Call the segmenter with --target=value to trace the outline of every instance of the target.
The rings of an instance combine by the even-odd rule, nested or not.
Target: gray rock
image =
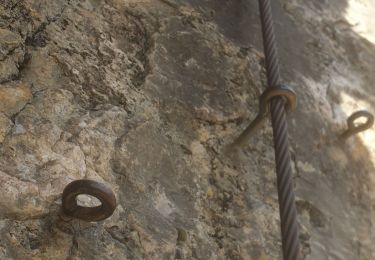
[[[0,259],[282,259],[272,133],[268,122],[249,142],[247,147],[230,155],[225,153],[227,145],[232,142],[255,116],[258,110],[258,97],[266,86],[257,1],[229,1],[163,0],[129,1],[73,0],[65,1],[3,0],[0,7],[0,192]],[[375,149],[372,144],[374,129],[341,143],[335,139],[346,128],[345,121],[349,113],[364,106],[374,113],[374,45],[357,33],[346,19],[347,1],[318,1],[280,0],[273,3],[283,79],[296,89],[299,99],[299,110],[289,116],[290,140],[302,247],[304,259],[373,259],[375,254],[373,225]],[[87,223],[61,215],[61,195],[65,186],[73,180],[86,178],[99,181],[110,187],[116,195],[118,205],[112,217],[98,223]]]

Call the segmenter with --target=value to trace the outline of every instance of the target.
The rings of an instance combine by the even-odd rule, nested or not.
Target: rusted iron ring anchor
[[[259,110],[258,114],[254,120],[250,124],[234,142],[233,145],[237,145],[241,146],[245,145],[250,138],[263,124],[269,113],[269,104],[270,100],[276,97],[281,97],[285,98],[286,102],[286,108],[287,112],[291,112],[295,110],[297,105],[297,98],[295,92],[289,87],[285,85],[281,85],[277,87],[267,88],[262,94],[259,101]]]
[[[92,180],[77,180],[72,182],[66,186],[63,192],[62,199],[62,210],[64,214],[70,217],[79,219],[90,222],[95,221],[100,221],[105,219],[112,215],[116,207],[116,199],[114,194],[109,188],[102,184]],[[85,207],[77,205],[77,196],[82,194],[90,195],[97,198],[101,202],[101,206],[91,207]]]
[[[359,110],[361,111],[354,112],[347,120],[348,128],[345,132],[340,135],[340,139],[345,140],[351,136],[359,133],[368,129],[372,127],[374,123],[374,116],[369,112],[365,110]],[[366,122],[362,124],[356,125],[355,122],[357,119],[362,118],[366,118]]]

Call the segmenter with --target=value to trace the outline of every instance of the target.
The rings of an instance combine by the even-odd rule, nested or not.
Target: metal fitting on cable
[[[98,221],[104,220],[112,215],[116,207],[116,199],[114,194],[111,189],[110,189],[101,183],[91,180],[77,180],[68,184],[65,188],[63,192],[62,199],[62,210],[65,215],[69,217],[75,218],[89,222]],[[77,196],[82,194],[89,195],[95,197],[101,202],[101,206],[91,207],[85,207],[77,205]]]
[[[347,120],[348,129],[343,133],[339,136],[341,140],[345,140],[354,135],[364,131],[372,127],[374,123],[374,116],[369,112],[365,110],[361,110],[353,113]],[[355,121],[360,118],[365,118],[367,122],[360,124],[355,124]]]
[[[297,98],[295,92],[291,88],[286,85],[282,84],[281,86],[268,88],[264,91],[260,97],[259,102],[259,110],[257,116],[241,134],[234,142],[233,145],[237,146],[243,146],[247,144],[249,140],[254,134],[263,124],[266,119],[269,115],[270,110],[269,108],[271,99],[278,97],[283,97],[286,102],[286,111],[291,112],[295,110],[297,105]]]
[[[282,92],[279,68],[279,63],[276,42],[273,27],[273,20],[270,0],[258,0],[261,20],[263,39],[263,44],[265,56],[265,61],[269,90],[262,95],[260,102],[261,107],[258,116],[245,132],[237,141],[240,143],[248,138],[260,125],[264,119],[264,114],[262,111],[268,111],[267,103],[270,102],[271,119],[273,131],[275,152],[277,183],[280,214],[280,221],[282,242],[283,256],[284,260],[300,260],[300,249],[299,234],[293,182],[292,175],[291,160],[289,150],[288,132],[285,111],[285,102],[281,96],[286,97],[290,108],[295,105],[295,95],[291,95],[291,91]],[[274,92],[276,88],[280,93]]]

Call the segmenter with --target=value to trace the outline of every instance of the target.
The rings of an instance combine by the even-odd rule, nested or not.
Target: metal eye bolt
[[[348,128],[345,132],[340,135],[340,139],[345,140],[349,138],[351,136],[359,133],[368,129],[372,127],[374,123],[374,116],[369,112],[365,110],[359,110],[361,111],[354,112],[347,120]],[[360,118],[366,118],[366,122],[362,124],[357,125],[356,126],[355,121]]]
[[[278,86],[280,87],[267,88],[263,93],[260,98],[259,105],[259,110],[258,114],[254,120],[250,124],[233,143],[234,146],[241,146],[245,145],[248,141],[254,134],[263,124],[269,113],[269,103],[272,98],[278,97],[282,97],[286,99],[286,111],[290,112],[295,110],[297,105],[297,100],[295,92],[292,89],[285,85]]]
[[[114,194],[109,188],[102,184],[98,182],[91,180],[77,180],[72,182],[66,186],[63,192],[62,199],[62,210],[64,214],[70,217],[79,219],[90,222],[95,221],[100,221],[110,217],[113,213],[116,207],[116,199]],[[90,195],[97,198],[101,202],[101,206],[91,207],[85,207],[77,205],[77,196],[83,194]]]

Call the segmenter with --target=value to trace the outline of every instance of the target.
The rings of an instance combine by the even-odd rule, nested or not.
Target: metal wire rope
[[[271,115],[273,131],[275,151],[276,167],[278,194],[282,240],[283,254],[285,260],[296,260],[300,259],[299,231],[298,230],[297,216],[291,166],[289,150],[288,133],[285,109],[285,102],[282,97],[276,97],[270,100],[271,106]],[[271,6],[269,0],[259,0],[259,7],[261,19],[263,39],[268,85],[269,88],[276,88],[281,85],[279,67],[279,63],[275,37],[273,27],[273,22]]]

